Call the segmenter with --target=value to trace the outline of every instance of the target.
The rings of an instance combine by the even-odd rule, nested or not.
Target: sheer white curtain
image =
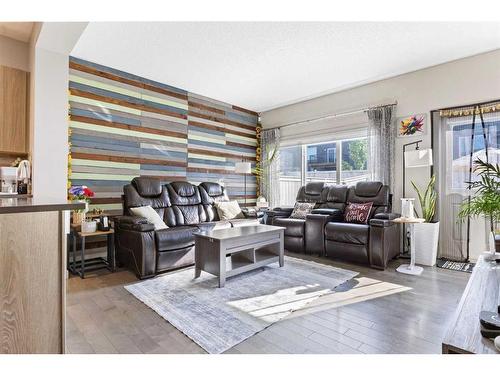
[[[262,177],[260,180],[261,185],[260,190],[269,203],[270,207],[274,207],[279,204],[280,193],[279,174],[279,160],[280,138],[280,128],[274,128],[276,129],[263,130],[261,134],[262,159],[261,163]]]
[[[396,131],[394,114],[396,110],[396,105],[394,105],[372,108],[367,111],[368,121],[368,170],[371,171],[373,181],[379,181],[389,186],[391,192],[394,192],[394,177],[395,155],[395,137]]]

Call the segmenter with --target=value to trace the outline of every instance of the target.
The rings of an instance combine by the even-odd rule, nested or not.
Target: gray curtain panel
[[[270,207],[275,207],[279,201],[279,158],[280,136],[280,128],[274,128],[276,129],[263,130],[261,136],[262,158],[261,166],[262,170],[261,186],[260,187],[261,191],[269,203]]]
[[[368,131],[368,168],[372,174],[372,180],[382,182],[390,187],[391,192],[394,192],[394,177],[395,155],[395,137],[396,133],[395,122],[396,105],[390,105],[369,109],[367,112],[369,122]]]

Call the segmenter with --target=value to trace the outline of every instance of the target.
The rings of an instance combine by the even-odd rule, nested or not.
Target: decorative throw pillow
[[[161,218],[155,210],[150,206],[144,206],[140,207],[128,208],[134,216],[142,217],[147,219],[149,223],[154,225],[155,230],[164,229],[168,228],[168,227]]]
[[[227,220],[245,218],[245,217],[237,201],[231,201],[227,202],[216,202],[215,204],[220,220]]]
[[[369,202],[365,203],[348,203],[344,213],[344,218],[345,222],[355,223],[362,224],[366,224],[370,215],[371,207],[372,209],[373,202]]]
[[[296,202],[290,218],[299,219],[306,219],[306,216],[311,213],[315,206],[315,203],[308,203]]]

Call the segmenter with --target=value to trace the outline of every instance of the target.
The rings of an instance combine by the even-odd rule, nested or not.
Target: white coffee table
[[[420,218],[405,218],[401,217],[393,220],[394,223],[404,224],[408,224],[409,228],[410,236],[410,251],[411,257],[410,264],[404,264],[399,266],[396,271],[401,273],[413,275],[419,275],[423,272],[423,268],[415,265],[415,252],[414,229],[414,225],[425,222],[425,220]]]

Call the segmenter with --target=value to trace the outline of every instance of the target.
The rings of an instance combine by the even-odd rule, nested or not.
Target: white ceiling
[[[472,55],[500,48],[500,23],[413,23],[391,22],[382,23],[364,22],[333,22],[329,23],[305,22],[240,23],[206,22],[174,23],[170,22],[89,23],[71,55],[175,86],[193,92],[260,112],[306,99],[390,77]]]

